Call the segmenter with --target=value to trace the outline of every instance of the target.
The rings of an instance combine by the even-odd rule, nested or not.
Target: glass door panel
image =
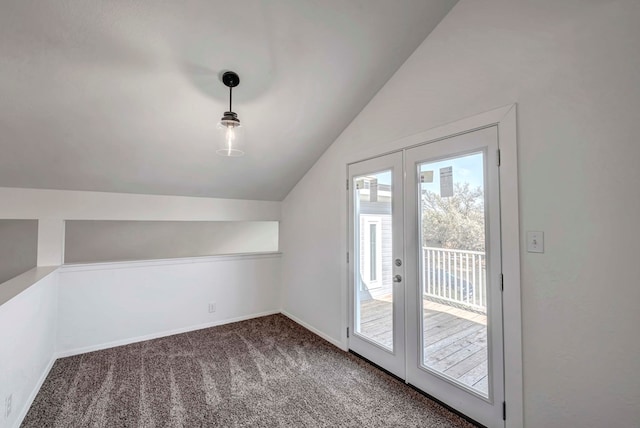
[[[422,366],[460,384],[488,398],[487,307],[486,300],[486,266],[485,257],[486,241],[485,228],[486,220],[484,190],[484,153],[482,151],[436,161],[417,164],[420,190],[419,235],[421,252],[419,278],[422,296]]]
[[[355,295],[356,305],[355,332],[385,348],[393,351],[393,309],[392,256],[392,170],[388,170],[354,177],[355,197],[356,253],[353,261],[358,265],[356,279],[357,291]]]

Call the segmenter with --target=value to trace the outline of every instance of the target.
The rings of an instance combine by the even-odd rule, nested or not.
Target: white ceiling
[[[190,1],[7,0],[0,3],[0,186],[199,196],[272,200],[281,200],[453,6],[457,0],[296,0]],[[218,79],[224,69],[238,72],[242,83],[234,91],[234,108],[244,126],[248,154],[239,159],[216,156],[215,126],[228,104],[228,90]]]

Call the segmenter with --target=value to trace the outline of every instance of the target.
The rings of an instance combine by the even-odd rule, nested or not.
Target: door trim
[[[446,138],[492,126],[498,126],[498,142],[500,150],[501,164],[499,172],[500,184],[500,200],[502,248],[502,272],[504,276],[503,308],[504,362],[505,370],[506,428],[522,427],[524,423],[521,295],[520,264],[520,237],[517,158],[517,104],[511,104],[390,142],[369,145],[347,155],[343,179],[344,184],[348,178],[348,170],[349,164],[416,146],[433,142]],[[344,274],[342,284],[341,348],[346,351],[349,347],[346,332],[349,321],[348,316],[349,267],[345,256],[341,264]],[[345,255],[349,248],[348,233],[348,193],[345,189],[342,250]]]

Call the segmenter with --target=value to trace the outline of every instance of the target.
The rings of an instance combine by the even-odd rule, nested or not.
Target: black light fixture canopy
[[[240,80],[238,74],[232,71],[226,71],[222,76],[222,80],[223,84],[229,88],[229,111],[225,112],[221,120],[226,121],[236,122],[239,124],[239,120],[236,113],[232,110],[232,89],[240,84]]]
[[[221,80],[229,89],[229,110],[225,112],[219,123],[218,127],[222,132],[223,136],[217,153],[223,156],[241,156],[245,153],[241,148],[241,137],[239,133],[241,128],[240,121],[237,114],[232,110],[232,90],[239,85],[240,81],[238,74],[232,71],[227,71],[223,73]]]
[[[238,74],[232,71],[227,71],[223,73],[222,77],[222,81],[225,85],[226,86],[232,88],[237,86],[240,82],[240,80]]]

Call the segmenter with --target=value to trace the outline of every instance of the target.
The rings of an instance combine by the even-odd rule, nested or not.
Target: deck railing
[[[426,297],[452,303],[458,306],[486,314],[486,261],[485,252],[456,250],[428,247],[423,247],[423,292]]]

